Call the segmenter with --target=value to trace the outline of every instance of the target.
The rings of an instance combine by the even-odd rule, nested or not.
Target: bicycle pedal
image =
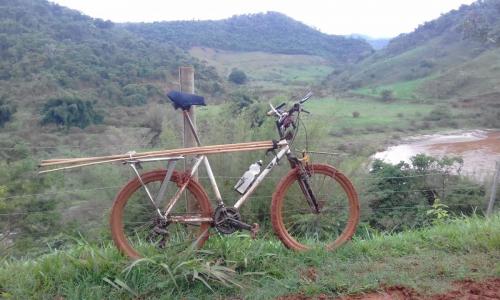
[[[258,223],[253,223],[251,229],[250,228],[251,237],[252,239],[256,239],[256,236],[260,229],[260,227]]]

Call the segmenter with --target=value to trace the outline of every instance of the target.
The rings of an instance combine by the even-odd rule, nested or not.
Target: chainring
[[[233,223],[231,219],[240,221],[241,217],[237,209],[230,207],[218,206],[215,211],[214,216],[214,221],[215,227],[218,232],[225,234],[230,234],[240,229],[240,228]]]

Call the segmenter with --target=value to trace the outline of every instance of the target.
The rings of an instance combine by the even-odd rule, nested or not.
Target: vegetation
[[[0,298],[180,298],[203,298],[208,292],[223,297],[270,298],[287,293],[336,295],[378,289],[378,284],[405,285],[422,290],[441,290],[457,279],[498,276],[498,248],[499,217],[484,220],[473,214],[485,198],[485,188],[449,171],[460,167],[460,160],[416,156],[412,162],[390,165],[376,160],[370,172],[367,166],[368,157],[390,140],[414,133],[475,126],[500,127],[498,105],[499,47],[488,39],[496,37],[499,7],[494,0],[483,1],[443,16],[412,33],[395,38],[387,48],[373,54],[366,43],[352,39],[325,35],[278,13],[241,16],[221,21],[170,22],[122,25],[81,15],[77,12],[40,0],[17,0],[0,3],[0,88],[3,96],[0,101],[0,249]],[[306,104],[312,115],[301,114],[301,124],[307,125],[307,139],[302,132],[294,142],[293,149],[306,149],[341,153],[334,156],[312,155],[314,162],[333,163],[354,180],[362,199],[363,220],[354,242],[334,253],[290,253],[269,234],[269,197],[286,167],[275,170],[267,183],[259,188],[242,212],[246,222],[258,222],[265,234],[253,242],[243,234],[221,238],[213,236],[204,250],[178,254],[168,250],[163,257],[151,257],[133,264],[121,257],[110,243],[107,212],[118,189],[131,177],[128,169],[117,166],[103,166],[37,177],[36,162],[46,158],[91,156],[180,147],[180,115],[165,104],[164,90],[177,88],[177,67],[190,64],[196,68],[196,92],[207,97],[208,106],[197,108],[197,120],[203,144],[216,144],[276,138],[275,123],[265,116],[269,102],[276,104],[297,99],[312,85],[317,96]],[[214,156],[210,159],[224,199],[234,200],[233,185],[250,163],[263,156],[263,152]],[[244,85],[227,84],[218,74],[228,75],[235,67],[252,79]],[[331,98],[331,88],[349,88],[349,94]],[[144,165],[145,171],[163,166],[153,163]],[[65,131],[40,123],[61,125]],[[331,72],[330,79],[317,86]]]
[[[500,49],[500,22],[497,16],[500,12],[499,0],[486,0],[476,2],[470,5],[463,5],[457,10],[453,10],[432,21],[426,23],[420,26],[413,32],[406,34],[402,34],[391,40],[386,47],[343,72],[330,75],[329,86],[333,85],[335,89],[355,89],[364,88],[368,89],[403,83],[416,84],[411,94],[399,95],[395,92],[396,97],[406,99],[416,98],[445,99],[461,97],[470,97],[475,98],[493,92],[499,92],[497,82],[500,75],[499,61]]]
[[[301,294],[308,296],[323,294],[334,296],[378,290],[379,286],[408,286],[426,294],[441,292],[451,287],[452,281],[466,279],[480,279],[500,275],[498,260],[500,244],[497,234],[500,230],[500,218],[497,214],[488,220],[477,217],[450,219],[428,229],[389,234],[381,234],[361,228],[360,235],[352,242],[334,252],[314,251],[300,253],[287,250],[276,240],[263,238],[252,240],[246,235],[234,235],[227,237],[212,236],[204,249],[199,251],[179,253],[171,249],[164,255],[131,262],[120,256],[114,246],[104,243],[97,246],[77,239],[70,248],[60,251],[55,251],[32,260],[22,260],[7,259],[0,262],[0,297],[5,298],[98,298],[102,299],[123,298],[205,298],[209,293],[212,297],[231,298],[243,296],[254,299],[267,299],[287,294]]]
[[[481,186],[461,177],[460,172],[463,162],[459,157],[447,157],[436,159],[422,154],[411,157],[411,163],[401,162],[395,166],[379,160],[374,160],[371,171],[370,186],[367,192],[368,196],[368,205],[372,211],[367,218],[370,225],[374,228],[390,231],[398,231],[408,228],[427,226],[433,222],[432,218],[437,212],[428,214],[428,210],[437,209],[444,210],[448,213],[456,215],[465,214],[470,215],[483,205],[485,195],[485,191]],[[441,206],[446,204],[446,209]]]
[[[76,98],[60,98],[58,99],[51,99],[47,102],[45,104],[42,110],[43,117],[42,124],[53,123],[57,125],[64,126],[67,128],[74,126],[84,128],[91,124],[97,124],[102,122],[103,117],[95,112],[92,102],[83,100]]]
[[[228,77],[228,80],[236,84],[242,84],[246,83],[247,79],[246,73],[241,70],[235,68],[235,69],[232,70]]]
[[[390,90],[386,90],[388,89],[381,91],[381,97],[382,101],[387,102],[388,102],[394,99],[393,92]]]
[[[274,53],[293,54],[305,54],[322,56],[342,64],[356,61],[372,53],[372,47],[363,40],[324,34],[284,15],[276,12],[263,13],[237,16],[222,21],[185,21],[159,22],[147,24],[126,24],[125,28],[140,35],[148,40],[163,41],[174,41],[181,47],[187,49],[197,46],[236,51],[262,51]]]
[[[168,42],[160,43],[144,39],[117,26],[113,22],[87,17],[80,13],[43,0],[19,0],[0,3],[0,55],[1,61],[0,87],[3,93],[9,95],[9,101],[33,109],[33,105],[52,98],[68,95],[84,99],[96,99],[99,106],[106,107],[117,104],[126,106],[141,105],[162,99],[163,80],[175,79],[177,68],[182,65],[194,65],[198,75],[197,81],[200,92],[212,95],[214,84],[222,81],[213,68],[209,68]]]
[[[11,105],[6,103],[5,99],[1,98],[3,99],[0,99],[0,127],[2,127],[8,122],[11,120],[12,116],[15,112],[16,108]]]

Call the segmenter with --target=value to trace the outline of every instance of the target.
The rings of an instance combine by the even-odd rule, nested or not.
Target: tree
[[[380,92],[381,98],[384,102],[388,102],[394,100],[393,90],[384,89],[384,90]]]
[[[103,118],[102,116],[95,112],[92,101],[84,101],[78,98],[64,97],[63,98],[51,99],[46,102],[42,110],[43,117],[42,124],[46,124],[53,123],[57,125],[65,126],[67,128],[74,126],[84,128],[91,124],[97,124],[102,122]]]
[[[0,99],[0,127],[3,127],[5,124],[6,123],[10,121],[11,119],[12,114],[15,112],[15,108],[11,105],[5,103],[4,98]]]
[[[241,70],[234,68],[236,69],[233,69],[228,78],[228,80],[236,84],[244,84],[248,80],[246,74]]]

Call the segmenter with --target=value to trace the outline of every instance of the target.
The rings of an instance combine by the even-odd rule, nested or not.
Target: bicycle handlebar
[[[289,115],[296,111],[302,111],[308,113],[310,113],[302,108],[302,104],[304,103],[313,96],[313,94],[310,90],[302,99],[295,103],[292,107],[288,112]],[[281,109],[287,104],[283,103],[275,107],[270,103],[271,110],[266,113],[267,116],[276,116],[280,117],[286,112]]]

